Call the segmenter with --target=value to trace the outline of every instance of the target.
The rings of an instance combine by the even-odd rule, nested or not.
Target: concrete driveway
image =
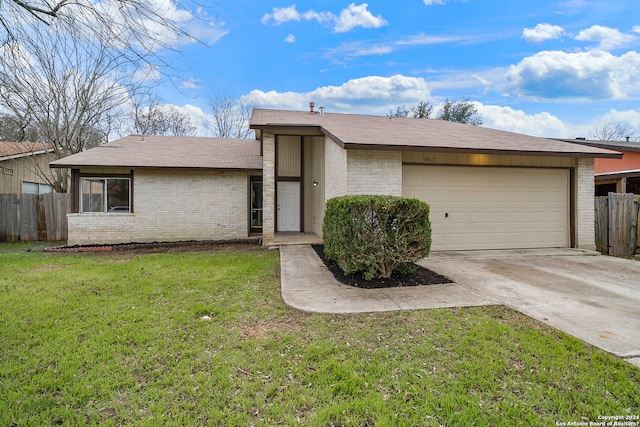
[[[510,307],[612,353],[640,366],[640,261],[615,258],[572,249],[551,250],[440,252],[433,253],[419,264],[453,280],[456,284]]]

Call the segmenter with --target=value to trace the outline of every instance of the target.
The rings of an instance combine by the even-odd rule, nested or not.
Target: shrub
[[[335,261],[346,274],[361,272],[366,280],[374,278],[389,278],[395,269],[403,272],[407,272],[416,267],[412,263],[429,254],[431,243],[431,228],[429,220],[429,205],[419,200],[392,196],[361,195],[337,197],[328,200],[323,223],[324,256]]]

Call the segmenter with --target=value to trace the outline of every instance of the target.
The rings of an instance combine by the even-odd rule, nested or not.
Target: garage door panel
[[[405,165],[403,171],[403,192],[405,196],[418,198],[431,204],[432,250],[496,249],[509,248],[569,247],[569,171],[564,169],[501,168],[491,167]]]

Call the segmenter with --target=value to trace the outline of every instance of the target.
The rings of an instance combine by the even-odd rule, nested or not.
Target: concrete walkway
[[[284,302],[291,307],[307,312],[328,313],[338,314],[436,308],[491,305],[500,304],[496,300],[488,298],[454,283],[441,285],[378,289],[360,289],[337,282],[330,271],[324,265],[313,249],[307,245],[282,245],[280,249],[281,275],[281,292]]]
[[[505,305],[570,334],[600,348],[620,356],[640,367],[640,261],[601,256],[596,253],[570,249],[557,249],[501,251],[436,252],[418,263],[451,279],[456,283],[414,287],[375,289],[359,289],[337,282],[311,247],[307,245],[280,246],[281,268],[281,291],[284,302],[294,308],[304,311],[322,313],[352,313],[493,305]]]

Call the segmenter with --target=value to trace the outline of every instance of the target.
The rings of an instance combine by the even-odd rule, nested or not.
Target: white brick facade
[[[328,138],[325,138],[325,196],[327,200],[334,197],[342,196],[347,194],[347,151]]]
[[[351,195],[366,194],[374,194],[398,196],[402,196],[402,155],[400,152],[380,151],[372,151],[350,150],[347,157],[347,193]]]
[[[595,207],[594,158],[578,158],[575,173],[575,192],[577,196],[577,202],[575,218],[576,237],[575,246],[580,249],[595,250]]]
[[[246,238],[248,234],[248,172],[204,172],[153,170],[140,170],[135,172],[133,181],[134,213],[82,213],[69,215],[69,234],[68,241],[69,245],[84,244],[165,241],[198,240],[217,240]]]

